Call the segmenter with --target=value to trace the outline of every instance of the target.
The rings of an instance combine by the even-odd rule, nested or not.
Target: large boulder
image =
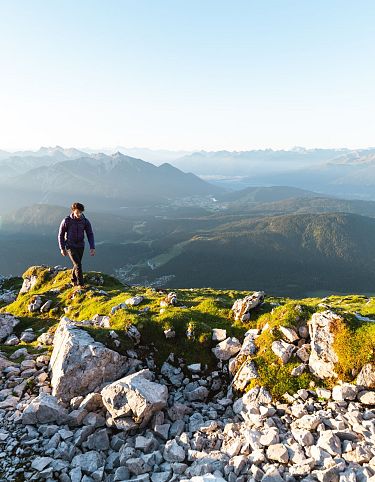
[[[339,323],[343,323],[344,321],[341,317],[328,310],[324,312],[314,313],[308,323],[311,340],[311,351],[309,359],[309,367],[311,372],[320,379],[329,378],[337,378],[337,374],[335,368],[338,358],[333,348],[334,338],[334,328]]]
[[[0,342],[1,342],[7,338],[13,331],[14,327],[19,323],[19,320],[12,315],[8,313],[3,313],[1,314],[0,315]]]
[[[63,401],[69,401],[76,396],[84,396],[102,387],[104,383],[111,382],[123,376],[128,370],[127,358],[97,342],[87,333],[66,317],[62,317],[54,337],[54,347],[50,362],[52,394]]]
[[[168,390],[166,386],[151,381],[153,377],[153,373],[146,369],[127,376],[105,387],[101,392],[103,403],[113,419],[128,417],[132,417],[135,422],[144,426],[151,418],[154,413],[159,411],[166,407],[168,396]]]

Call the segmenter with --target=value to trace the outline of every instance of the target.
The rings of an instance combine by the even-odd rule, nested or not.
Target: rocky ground
[[[48,368],[49,357],[45,355],[26,355],[22,362],[4,367],[0,395],[5,399],[1,402],[0,457],[1,480],[14,481],[19,480],[102,481],[147,480],[158,481],[180,480],[277,481],[309,480],[330,481],[360,481],[375,480],[375,411],[370,405],[375,405],[374,392],[367,390],[358,401],[358,386],[346,384],[337,386],[332,390],[301,390],[286,403],[273,403],[267,390],[255,388],[234,401],[230,388],[211,397],[210,390],[215,383],[215,388],[223,382],[219,373],[201,377],[198,366],[190,368],[191,376],[185,377],[179,367],[170,360],[154,383],[142,377],[150,385],[142,390],[123,378],[123,385],[127,386],[126,397],[134,391],[139,397],[129,413],[133,416],[113,418],[113,414],[122,409],[114,398],[118,392],[118,386],[106,388],[100,392],[92,392],[86,397],[75,397],[68,403],[59,403],[56,397],[52,396]],[[145,400],[148,409],[138,411],[138,422],[147,414],[145,426],[134,421],[136,408]]]
[[[200,362],[200,353],[196,352],[196,363],[191,363],[171,352],[162,364],[158,363],[157,348],[142,346],[142,335],[135,325],[127,326],[126,335],[132,343],[132,347],[120,353],[93,338],[87,327],[106,326],[113,342],[121,339],[121,333],[111,329],[111,316],[123,308],[117,304],[106,314],[97,314],[91,320],[76,322],[63,315],[54,332],[44,332],[35,342],[36,334],[29,328],[16,335],[14,331],[20,322],[12,313],[0,313],[0,339],[13,349],[4,349],[0,356],[0,481],[44,480],[69,482],[112,481],[227,481],[234,482],[257,481],[295,481],[350,482],[375,481],[375,366],[371,358],[359,369],[351,383],[340,381],[338,358],[334,348],[335,327],[342,322],[340,316],[328,309],[313,314],[307,323],[275,327],[249,328],[241,340],[229,336],[223,328],[212,328],[213,354],[217,364],[213,369]],[[309,386],[276,398],[260,383],[262,368],[259,355],[266,340],[280,370],[291,364],[297,372],[290,376],[298,378],[308,371],[315,377]],[[264,300],[264,293],[258,291],[233,304],[233,318],[245,322],[251,310]],[[161,301],[161,310],[177,304],[177,295],[171,292]],[[141,304],[141,297],[125,299],[124,304]],[[170,327],[164,333],[166,341],[177,336]],[[25,294],[32,289],[24,285]],[[45,306],[39,302],[38,310]]]

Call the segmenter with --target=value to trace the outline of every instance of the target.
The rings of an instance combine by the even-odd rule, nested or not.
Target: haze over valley
[[[110,153],[85,152],[80,149],[55,147],[14,153],[1,152],[0,165],[1,244],[0,273],[18,275],[30,264],[62,264],[65,260],[59,255],[56,238],[59,222],[68,214],[71,201],[79,200],[86,205],[87,214],[95,229],[98,251],[97,257],[86,260],[87,268],[110,272],[126,283],[176,287],[205,287],[245,289],[249,286],[259,286],[276,294],[300,296],[324,291],[342,293],[358,290],[369,293],[373,290],[375,252],[372,241],[375,212],[375,150],[321,149],[293,149],[289,151],[201,152],[190,153],[174,159],[171,150],[169,156],[170,162],[147,162],[120,152]]]

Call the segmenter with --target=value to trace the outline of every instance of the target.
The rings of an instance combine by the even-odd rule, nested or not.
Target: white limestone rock
[[[19,344],[20,342],[19,338],[14,334],[11,334],[6,340],[4,343],[5,345],[10,346],[15,346]]]
[[[375,389],[375,363],[367,363],[367,364],[363,366],[358,376],[356,381],[357,385],[372,389]]]
[[[0,303],[9,304],[16,300],[17,298],[17,292],[12,290],[5,290],[7,291],[3,291],[0,295]]]
[[[334,332],[333,330],[336,323],[342,323],[343,319],[339,316],[331,311],[314,313],[308,323],[311,340],[311,353],[309,359],[309,367],[311,372],[320,379],[329,378],[337,378],[337,374],[335,368],[338,358],[333,348],[334,338]]]
[[[44,332],[46,333],[42,333],[37,339],[39,345],[45,345],[49,346],[53,344],[54,336],[53,334],[49,332]]]
[[[14,360],[20,357],[26,357],[28,354],[27,348],[23,347],[18,349],[12,353],[9,358],[13,360]]]
[[[72,460],[71,464],[73,468],[75,467],[80,468],[84,473],[91,474],[97,470],[104,465],[105,459],[103,455],[95,451],[89,451],[82,454],[76,455]]]
[[[293,353],[296,347],[293,345],[282,340],[277,340],[272,343],[271,349],[275,354],[275,355],[279,357],[284,365],[285,364],[289,361],[289,360]]]
[[[21,333],[20,340],[21,342],[25,343],[29,343],[35,340],[36,338],[36,336],[32,329],[30,330],[25,330],[25,331]]]
[[[184,461],[186,456],[185,451],[182,447],[178,445],[175,439],[167,441],[167,442],[165,446],[163,456],[166,461],[171,463],[178,462],[182,462]]]
[[[274,445],[279,443],[279,432],[277,428],[276,427],[272,427],[267,430],[260,436],[259,441],[261,445],[266,446]]]
[[[31,402],[22,413],[22,424],[27,425],[53,423],[62,424],[67,421],[68,413],[66,409],[60,405],[55,397],[48,394],[42,394],[32,400]]]
[[[0,342],[1,342],[7,338],[8,336],[12,334],[14,327],[20,322],[17,318],[12,315],[8,313],[0,313]]]
[[[54,460],[50,457],[36,457],[33,461],[31,465],[32,468],[37,471],[40,472],[48,466]]]
[[[310,431],[315,430],[321,422],[321,418],[320,416],[316,414],[311,414],[313,415],[305,415],[300,418],[293,421],[291,425],[292,430],[293,429],[300,429]]]
[[[196,374],[200,373],[202,369],[201,364],[202,363],[195,363],[187,366],[187,368],[192,374]]]
[[[129,298],[126,301],[125,299],[125,304],[129,306],[136,306],[140,304],[143,301],[144,297],[140,295],[136,295],[136,296]]]
[[[215,341],[220,341],[218,342],[225,340],[227,337],[226,330],[224,329],[223,329],[216,328],[212,329],[212,340]]]
[[[336,385],[332,390],[332,396],[333,400],[338,401],[351,400],[355,400],[358,392],[358,387],[354,385],[348,383],[344,383],[340,385]]]
[[[38,277],[34,275],[30,275],[32,276],[26,277],[24,278],[22,286],[20,290],[20,294],[24,294],[29,292],[36,284],[38,280]]]
[[[203,386],[200,386],[195,389],[191,391],[188,391],[184,394],[186,399],[191,402],[196,401],[205,401],[209,394],[209,392],[207,388]]]
[[[295,352],[299,359],[305,363],[309,361],[310,354],[311,348],[310,344],[304,344],[306,345],[303,345]]]
[[[142,370],[138,372],[127,376],[105,387],[101,392],[104,405],[114,420],[115,419],[132,416],[136,423],[143,425],[149,421],[153,414],[163,409],[167,405],[168,391],[166,386],[151,381],[153,377],[152,373],[148,370]]]
[[[305,370],[307,366],[307,365],[302,363],[302,364],[299,365],[292,370],[291,373],[292,376],[297,377],[301,375]]]
[[[233,382],[233,388],[236,390],[244,390],[245,388],[252,379],[258,378],[258,373],[257,368],[254,361],[248,359],[241,367],[234,377]]]
[[[165,298],[164,300],[167,306],[171,305],[172,306],[177,306],[178,303],[177,294],[176,292],[169,292]]]
[[[243,343],[240,351],[238,355],[239,358],[241,355],[246,356],[254,355],[256,353],[257,349],[255,342],[255,338],[258,336],[250,332],[250,330],[245,335]]]
[[[176,334],[174,330],[170,328],[165,330],[164,329],[164,334],[167,340],[168,339],[175,338]]]
[[[103,403],[101,394],[93,392],[94,393],[89,393],[81,402],[79,405],[79,408],[83,409],[89,412],[99,410],[103,408]]]
[[[127,358],[118,353],[105,347],[102,343],[97,342],[85,331],[79,328],[68,318],[62,317],[54,337],[54,347],[50,362],[52,394],[64,401],[68,402],[76,396],[85,396],[106,382],[110,382],[119,378],[128,370]]]
[[[360,402],[365,405],[375,406],[375,391],[372,391],[366,390],[360,392],[357,397]]]
[[[270,394],[266,388],[257,386],[250,390],[245,393],[242,398],[242,402],[245,409],[251,409],[255,405],[267,405],[272,402],[272,398]]]
[[[311,432],[307,430],[301,429],[292,429],[292,434],[295,440],[301,445],[305,446],[310,446],[314,444],[314,438]]]
[[[296,332],[293,328],[281,326],[280,325],[279,329],[288,342],[292,343],[298,340],[299,338],[298,334]]]
[[[139,344],[141,340],[141,335],[139,331],[136,327],[135,325],[130,325],[126,330],[126,335],[133,341],[135,345]]]
[[[31,302],[28,306],[28,311],[31,312],[35,312],[39,311],[42,305],[43,305],[43,301],[41,297],[38,294],[37,296],[33,297]]]
[[[319,398],[323,399],[328,400],[331,398],[332,394],[331,390],[326,389],[317,387],[319,388],[316,389],[316,393],[318,397]]]
[[[280,463],[287,464],[289,460],[288,450],[286,446],[284,444],[280,443],[270,445],[267,449],[266,453],[268,459],[273,460]]]
[[[206,473],[206,474],[199,476],[194,476],[189,479],[185,479],[185,481],[187,480],[191,482],[226,482],[226,479],[225,479],[219,475],[215,475],[210,473]],[[183,478],[182,480],[181,478],[181,482],[184,482]]]
[[[104,328],[110,328],[110,317],[106,315],[95,314],[92,318],[92,323],[93,321],[94,325]]]
[[[235,320],[246,321],[250,318],[250,311],[257,307],[264,302],[265,294],[262,290],[258,292],[255,292],[251,295],[249,295],[242,299],[237,299],[232,306],[232,310],[234,313]]]
[[[337,435],[331,430],[327,430],[320,433],[320,436],[316,444],[318,448],[319,447],[326,451],[334,457],[341,456],[342,450],[341,446],[341,442]]]
[[[46,313],[51,309],[52,305],[52,300],[48,300],[41,306],[40,310],[42,313]]]
[[[216,347],[212,349],[215,356],[220,360],[227,360],[238,353],[241,349],[241,344],[237,338],[233,337],[232,338],[228,338],[219,343]]]
[[[115,314],[118,310],[123,309],[127,309],[127,304],[125,303],[121,303],[112,307],[111,308],[111,314]]]

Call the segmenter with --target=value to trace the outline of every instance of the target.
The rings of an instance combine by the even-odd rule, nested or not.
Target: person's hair
[[[77,209],[81,212],[85,211],[84,210],[84,205],[78,202],[74,202],[71,207],[71,211],[75,211],[73,210]]]

